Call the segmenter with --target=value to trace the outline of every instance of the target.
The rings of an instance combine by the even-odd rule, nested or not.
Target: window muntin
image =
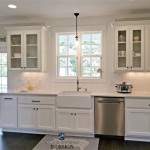
[[[57,49],[57,77],[67,77],[71,78],[69,77],[75,78],[73,77],[79,76],[83,78],[100,78],[101,76],[99,72],[96,71],[100,68],[101,68],[102,48],[102,33],[100,30],[99,32],[95,32],[81,33],[78,34],[80,40],[79,45],[77,48],[75,45],[75,34],[64,33],[62,34],[58,34],[57,38],[58,42]]]
[[[7,90],[7,53],[0,53],[0,91],[4,91]]]

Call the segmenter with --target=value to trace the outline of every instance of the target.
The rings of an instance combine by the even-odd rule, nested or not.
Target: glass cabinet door
[[[25,55],[26,63],[26,68],[38,68],[38,34],[26,34],[26,47],[25,45],[26,55],[25,53],[26,57]]]
[[[127,62],[127,31],[125,30],[117,30],[117,64],[116,64],[118,69],[123,69],[125,68],[126,70]]]
[[[132,59],[131,57],[132,63],[132,68],[141,68],[142,66],[142,43],[143,45],[142,41],[143,43],[142,38],[142,30],[140,29],[135,30],[137,29],[133,30],[132,31],[132,52],[131,50],[132,54],[131,52]]]
[[[15,34],[17,35],[13,34],[15,35],[10,35],[10,67],[13,68],[19,68],[19,70],[22,66],[22,35],[20,34]]]

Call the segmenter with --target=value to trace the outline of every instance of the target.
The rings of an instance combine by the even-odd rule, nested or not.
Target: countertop
[[[134,92],[134,91],[131,93],[118,93],[115,91],[104,91],[102,92],[91,92],[91,96],[98,96],[113,97],[134,97],[132,98],[136,97],[143,98],[141,97],[146,98],[150,98],[150,92],[144,92],[138,91],[140,92]],[[44,90],[38,89],[40,90],[36,90],[22,91],[15,90],[1,91],[0,93],[1,95],[10,94],[25,95],[49,95],[53,96],[51,95],[55,96],[59,93],[63,91],[64,90],[60,91],[62,90],[57,91],[59,90]]]

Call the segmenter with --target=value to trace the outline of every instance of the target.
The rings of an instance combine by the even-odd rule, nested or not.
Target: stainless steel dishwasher
[[[124,120],[125,120],[124,115],[124,98],[120,97],[95,97],[94,106],[94,113],[95,133],[97,135],[107,135],[120,136],[124,136],[125,131],[125,127]]]

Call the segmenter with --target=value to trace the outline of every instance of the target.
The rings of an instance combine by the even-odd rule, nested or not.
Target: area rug
[[[92,138],[86,137],[71,137],[69,136],[64,138],[66,139],[61,140],[56,136],[47,135],[32,149],[35,150],[98,150],[99,140],[98,138],[90,137]]]

